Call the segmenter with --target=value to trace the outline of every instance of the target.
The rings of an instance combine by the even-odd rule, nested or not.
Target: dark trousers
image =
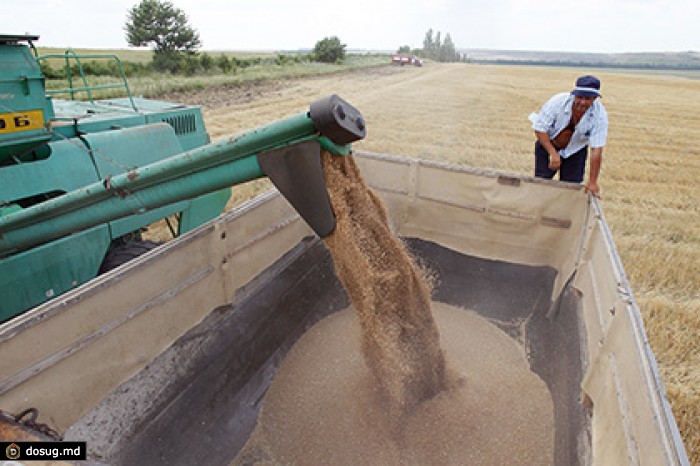
[[[562,181],[581,183],[584,177],[586,161],[588,153],[588,146],[585,147],[566,158],[561,158],[561,165],[559,171],[559,179]],[[535,145],[535,177],[552,179],[557,172],[549,169],[549,155],[538,140]]]

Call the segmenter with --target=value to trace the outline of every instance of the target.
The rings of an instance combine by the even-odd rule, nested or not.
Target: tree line
[[[668,71],[696,71],[700,70],[700,65],[691,63],[633,63],[622,63],[598,62],[590,60],[566,60],[568,59],[554,60],[518,59],[473,59],[473,63],[504,65],[522,65],[537,66],[570,67],[604,68],[615,69],[649,70]]]
[[[154,58],[150,63],[144,63],[122,60],[121,64],[126,76],[130,77],[151,75],[155,72],[166,71],[176,75],[191,76],[199,74],[217,73],[234,74],[243,69],[259,65],[274,65],[281,66],[298,63],[309,63],[316,60],[311,54],[291,54],[279,53],[269,56],[261,56],[241,57],[229,56],[223,53],[217,54],[210,54],[206,52],[193,54],[178,54],[165,57]],[[82,71],[85,75],[121,77],[121,73],[115,61],[103,61],[91,60],[81,62]],[[49,79],[65,79],[70,71],[71,76],[80,76],[80,70],[77,64],[73,63],[68,71],[63,64],[56,67],[44,60],[40,66],[45,77]]]
[[[423,42],[423,48],[413,49],[409,46],[400,46],[397,53],[404,54],[412,54],[420,57],[434,60],[440,62],[454,62],[467,61],[467,55],[463,53],[458,52],[454,43],[449,33],[446,33],[443,39],[440,31],[434,32],[431,27],[426,33]]]
[[[150,46],[154,53],[151,67],[156,70],[180,74],[194,74],[200,71],[209,71],[216,68],[225,73],[250,65],[250,61],[227,57],[223,54],[217,57],[212,57],[205,53],[199,53],[201,42],[198,31],[191,25],[185,12],[168,1],[162,0],[143,0],[128,10],[126,23],[124,27],[127,43],[131,46],[137,47]],[[272,61],[277,64],[287,64],[291,62],[308,62],[341,63],[345,58],[345,46],[337,36],[322,38],[316,44],[312,53],[304,54],[278,54]]]

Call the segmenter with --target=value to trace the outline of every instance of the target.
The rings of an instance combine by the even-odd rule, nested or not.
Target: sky
[[[188,15],[190,25],[199,32],[203,50],[228,50],[247,51],[312,49],[318,40],[336,35],[348,49],[393,51],[404,45],[420,49],[428,29],[449,35],[458,49],[480,49],[615,53],[620,52],[700,51],[700,0],[376,0],[171,0]],[[34,34],[42,36],[36,45],[50,47],[95,48],[117,49],[128,48],[124,31],[128,10],[141,0],[35,0],[5,1],[0,9],[0,34]]]

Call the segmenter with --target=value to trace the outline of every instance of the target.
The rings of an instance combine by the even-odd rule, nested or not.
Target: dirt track
[[[312,87],[316,81],[336,80],[340,77],[334,74],[333,76],[311,77],[292,79],[269,80],[248,82],[224,86],[217,88],[174,93],[164,96],[163,100],[174,102],[184,102],[195,105],[199,105],[208,111],[237,105],[253,103],[261,99],[278,97],[287,98],[290,90],[295,89],[302,83],[307,83]],[[394,67],[389,66],[377,68],[370,68],[363,70],[356,70],[342,74],[345,78],[353,76],[366,80],[371,80],[396,73],[398,69]]]

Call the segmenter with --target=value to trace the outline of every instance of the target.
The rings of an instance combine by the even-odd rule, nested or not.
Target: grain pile
[[[381,396],[360,351],[361,330],[355,310],[348,308],[321,321],[303,335],[286,357],[266,395],[255,431],[234,464],[239,465],[401,465],[553,465],[553,413],[552,402],[545,384],[530,369],[522,348],[511,338],[495,326],[474,312],[435,302],[433,308],[447,362],[447,389],[420,405],[406,419],[398,436],[383,413]]]
[[[547,387],[530,369],[522,348],[504,333],[476,314],[430,301],[430,289],[422,273],[391,230],[383,204],[365,184],[352,157],[323,156],[324,174],[337,220],[337,228],[326,240],[336,265],[336,271],[350,297],[353,307],[328,317],[306,332],[290,351],[267,392],[254,434],[233,463],[237,465],[260,464],[384,464],[388,465],[457,464],[551,464],[553,455],[553,408]]]

